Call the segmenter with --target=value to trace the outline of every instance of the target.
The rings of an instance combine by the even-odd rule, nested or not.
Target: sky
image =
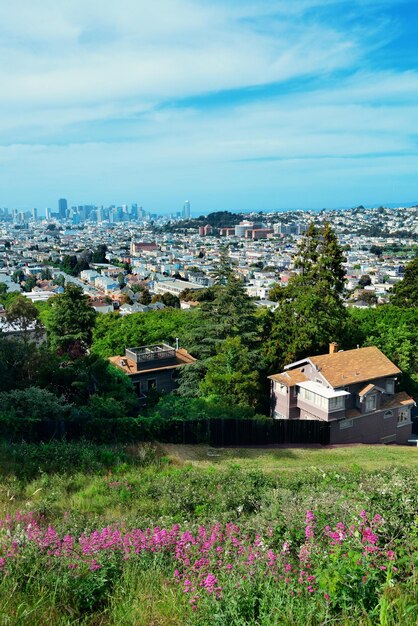
[[[69,205],[137,203],[154,212],[180,211],[187,198],[195,215],[216,210],[264,210],[412,203],[418,201],[418,2],[414,0],[62,0],[16,0],[0,4],[0,206],[19,209],[55,207],[60,196],[68,198]]]

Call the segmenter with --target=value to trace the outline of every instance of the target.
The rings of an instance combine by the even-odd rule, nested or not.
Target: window
[[[394,394],[395,388],[395,381],[393,380],[387,380],[386,383],[386,392],[389,394]]]
[[[410,409],[408,408],[403,408],[405,409],[400,409],[398,416],[398,426],[400,426],[411,423],[410,422]]]
[[[147,390],[148,392],[152,390],[157,388],[157,383],[156,379],[148,379],[147,382]]]
[[[340,421],[339,426],[340,424],[340,430],[349,428],[353,426],[353,419],[345,419],[347,420]]]
[[[322,409],[327,410],[327,399],[319,395],[308,389],[299,388],[299,395],[301,399],[306,401],[317,406]]]
[[[334,411],[342,409],[345,407],[344,396],[339,396],[341,397],[331,398],[329,400],[329,412]]]
[[[393,417],[393,411],[389,410],[386,410],[384,414],[384,418],[387,419]]]
[[[376,409],[377,403],[377,394],[366,396],[365,407],[366,412],[374,411]]]

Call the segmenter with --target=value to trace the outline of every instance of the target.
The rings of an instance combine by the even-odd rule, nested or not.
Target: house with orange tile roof
[[[109,357],[109,361],[128,376],[136,389],[140,405],[145,406],[148,394],[154,390],[158,392],[170,392],[177,388],[177,374],[182,367],[194,364],[197,360],[184,349],[161,343],[162,344],[125,349],[125,355]]]
[[[398,389],[401,370],[384,355],[377,347],[368,347],[345,351],[339,350],[337,344],[332,343],[328,354],[309,357],[286,366],[283,372],[270,376],[271,386],[271,413],[273,418],[296,420],[320,420],[330,424],[330,444],[359,443],[395,443],[406,444],[411,437],[412,427],[411,410],[415,402],[406,392]]]

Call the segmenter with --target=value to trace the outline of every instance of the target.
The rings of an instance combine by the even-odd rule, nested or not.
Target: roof
[[[374,385],[370,383],[370,384],[367,385],[357,393],[361,397],[367,395],[371,390],[375,388],[375,385]]]
[[[307,376],[299,369],[293,369],[295,370],[290,370],[280,374],[276,374],[269,377],[270,379],[289,387],[292,387],[299,383],[304,382],[309,380]]]
[[[301,388],[309,390],[322,397],[330,399],[331,398],[341,397],[350,395],[348,391],[340,390],[336,391],[325,386],[319,383],[310,380],[308,381],[299,383],[298,386]]]
[[[179,348],[181,349],[176,350],[176,362],[172,364],[155,367],[155,361],[150,362],[147,367],[147,363],[141,363],[140,369],[137,368],[137,364],[131,359],[124,356],[118,356],[109,357],[109,361],[114,365],[125,372],[128,375],[132,375],[166,370],[178,368],[184,365],[192,364],[196,362],[196,359],[189,354],[185,349]],[[120,365],[122,361],[125,365]]]
[[[397,367],[376,347],[367,347],[312,357],[309,359],[318,369],[333,388],[337,387],[365,381],[372,380],[388,376],[394,376],[400,374],[401,370]]]
[[[414,400],[406,392],[402,391],[394,395],[381,405],[380,408],[372,412],[378,412],[383,410],[387,410],[391,409],[400,408],[414,405]],[[360,417],[364,415],[361,411],[356,408],[346,410],[346,418],[353,418]]]
[[[388,409],[400,407],[410,406],[415,404],[414,399],[409,396],[405,391],[403,391],[393,395],[386,403],[382,404],[381,409]]]

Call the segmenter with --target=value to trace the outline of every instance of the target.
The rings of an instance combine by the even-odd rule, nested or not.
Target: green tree
[[[41,274],[42,280],[51,280],[52,278],[52,276],[51,271],[49,267],[46,267],[42,272]]]
[[[270,336],[264,346],[264,353],[272,369],[280,369],[287,363],[309,355],[320,353],[326,349],[330,341],[338,339],[347,314],[343,302],[345,276],[343,251],[328,223],[321,228],[316,228],[312,222],[301,242],[296,257],[295,266],[301,272],[290,278],[287,287],[277,287],[272,295],[280,302],[272,318]]]
[[[140,294],[138,300],[140,304],[147,305],[151,303],[152,298],[149,290],[145,288],[140,292]]]
[[[66,353],[73,357],[78,357],[85,354],[92,341],[92,335],[96,318],[96,314],[94,310],[91,306],[89,297],[83,294],[82,288],[74,284],[70,283],[66,285],[64,293],[56,296],[52,302],[50,314],[47,321],[47,327],[51,348],[62,354]]]
[[[340,295],[344,294],[345,284],[345,271],[343,264],[346,260],[336,235],[328,221],[320,228],[316,228],[312,221],[309,227],[299,246],[298,252],[295,259],[295,268],[300,270],[298,284],[308,285],[323,286],[326,291],[331,291]]]
[[[92,258],[92,262],[97,263],[107,263],[106,254],[107,250],[107,246],[104,244],[100,244],[93,253]]]
[[[367,274],[361,276],[358,282],[358,285],[361,287],[370,286],[371,284],[371,277]]]
[[[61,274],[57,274],[59,275],[56,275],[52,283],[58,286],[63,287],[65,286],[65,277]]]
[[[418,257],[407,264],[405,269],[404,278],[394,286],[390,300],[393,305],[405,308],[418,307]]]
[[[39,312],[36,306],[25,296],[19,295],[8,306],[6,310],[6,320],[19,335],[25,343],[39,338],[44,330],[39,318]]]
[[[207,370],[204,378],[200,384],[201,394],[205,396],[214,396],[237,405],[248,406],[254,406],[258,397],[259,385],[258,372],[254,370],[248,348],[244,347],[239,337],[232,337],[225,340],[219,348],[217,355],[209,359],[206,364]]]
[[[18,418],[24,418],[28,417],[39,420],[44,419],[61,419],[68,415],[71,407],[62,400],[49,391],[35,387],[28,387],[30,388],[19,390],[14,390],[7,393],[0,393],[0,405],[2,413]]]
[[[218,285],[215,291],[215,297],[213,301],[205,301],[200,304],[198,314],[201,321],[201,325],[198,334],[194,339],[193,350],[199,358],[206,358],[215,354],[218,346],[228,337],[240,337],[245,344],[253,350],[258,338],[258,327],[255,315],[256,309],[254,304],[247,294],[243,281],[231,273],[224,284]]]
[[[233,277],[234,273],[226,248],[222,248],[219,261],[215,270],[213,273],[215,285],[226,285],[229,279]]]
[[[30,275],[31,276],[26,277],[24,282],[23,284],[23,288],[25,292],[31,292],[36,285],[37,283],[36,279],[34,276]]]
[[[154,295],[152,298],[152,303],[158,302],[162,302],[166,307],[176,308],[180,308],[180,301],[178,297],[170,293],[167,292],[163,294]]]

